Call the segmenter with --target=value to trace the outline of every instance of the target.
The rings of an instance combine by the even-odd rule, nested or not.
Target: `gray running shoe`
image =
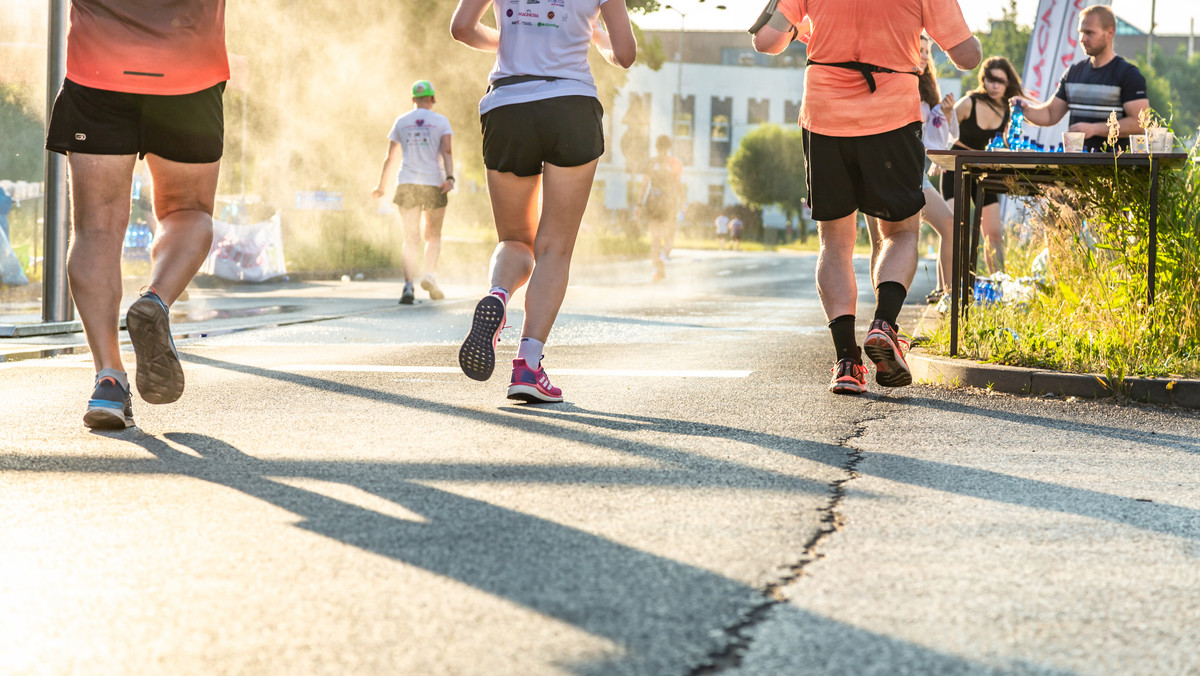
[[[406,305],[413,305],[415,297],[413,286],[411,282],[405,284],[399,304]]]
[[[134,425],[132,414],[130,392],[124,388],[111,376],[97,378],[95,388],[88,403],[88,408],[82,420],[88,428],[104,430],[122,430]]]
[[[420,285],[429,295],[432,300],[441,300],[446,296],[437,285],[435,281],[429,278],[426,278],[421,281]]]
[[[177,401],[184,391],[184,373],[170,332],[168,307],[154,291],[150,289],[129,307],[126,319],[126,327],[135,352],[136,362],[136,383],[140,396],[149,403],[164,404]]]

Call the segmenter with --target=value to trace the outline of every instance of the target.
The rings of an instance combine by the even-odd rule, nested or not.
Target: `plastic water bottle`
[[[1023,133],[1023,126],[1024,116],[1022,103],[1018,100],[1013,102],[1008,131],[1007,136],[1009,147],[1016,150]]]
[[[1002,133],[997,133],[991,140],[986,147],[986,151],[996,151],[1005,149],[1005,142]]]

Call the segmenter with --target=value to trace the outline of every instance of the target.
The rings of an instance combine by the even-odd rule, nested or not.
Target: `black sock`
[[[878,303],[874,318],[886,321],[894,331],[898,331],[897,319],[907,295],[907,291],[903,285],[897,282],[881,282],[877,288]]]
[[[861,352],[855,337],[855,315],[842,315],[830,321],[828,325],[831,331],[838,362],[848,358],[861,365]]]

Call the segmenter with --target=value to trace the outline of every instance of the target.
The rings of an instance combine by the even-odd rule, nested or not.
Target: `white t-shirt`
[[[450,123],[445,116],[428,109],[417,108],[397,118],[388,136],[389,140],[401,145],[402,153],[402,165],[398,174],[398,183],[435,186],[439,186],[446,180],[440,152],[441,140],[443,136],[452,134]]]
[[[719,215],[715,221],[717,235],[727,235],[729,231],[729,226],[730,220],[728,216],[724,215]]]
[[[598,18],[600,5],[607,0],[493,0],[493,8],[500,34],[496,63],[489,76],[489,82],[516,75],[542,75],[562,78],[554,81],[538,80],[518,83],[496,88],[484,95],[479,106],[480,115],[500,106],[566,96],[585,96],[599,98],[587,59],[593,28]]]
[[[951,139],[959,136],[957,115],[951,115],[951,119],[947,119],[940,105],[930,107],[927,103],[921,102],[921,111],[923,123],[922,128],[922,139],[924,146],[927,150],[945,150],[949,148]]]

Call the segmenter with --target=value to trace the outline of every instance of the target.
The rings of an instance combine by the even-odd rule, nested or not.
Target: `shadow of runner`
[[[775,615],[787,623],[818,628],[834,642],[807,647],[813,654],[798,656],[800,664],[846,666],[844,673],[859,673],[906,663],[940,673],[986,673],[990,667],[892,637],[873,633],[764,598],[761,591],[726,577],[556,523],[381,473],[342,472],[338,480],[400,505],[427,519],[422,523],[399,519],[275,481],[258,472],[258,461],[219,439],[199,434],[167,434],[167,438],[198,453],[199,458],[181,452],[154,436],[131,440],[153,454],[173,472],[233,489],[298,515],[302,520],[294,525],[309,532],[455,580],[613,642],[620,652],[609,658],[559,666],[583,675],[684,673],[704,663],[730,640],[721,630],[737,624],[751,608],[774,604]]]

